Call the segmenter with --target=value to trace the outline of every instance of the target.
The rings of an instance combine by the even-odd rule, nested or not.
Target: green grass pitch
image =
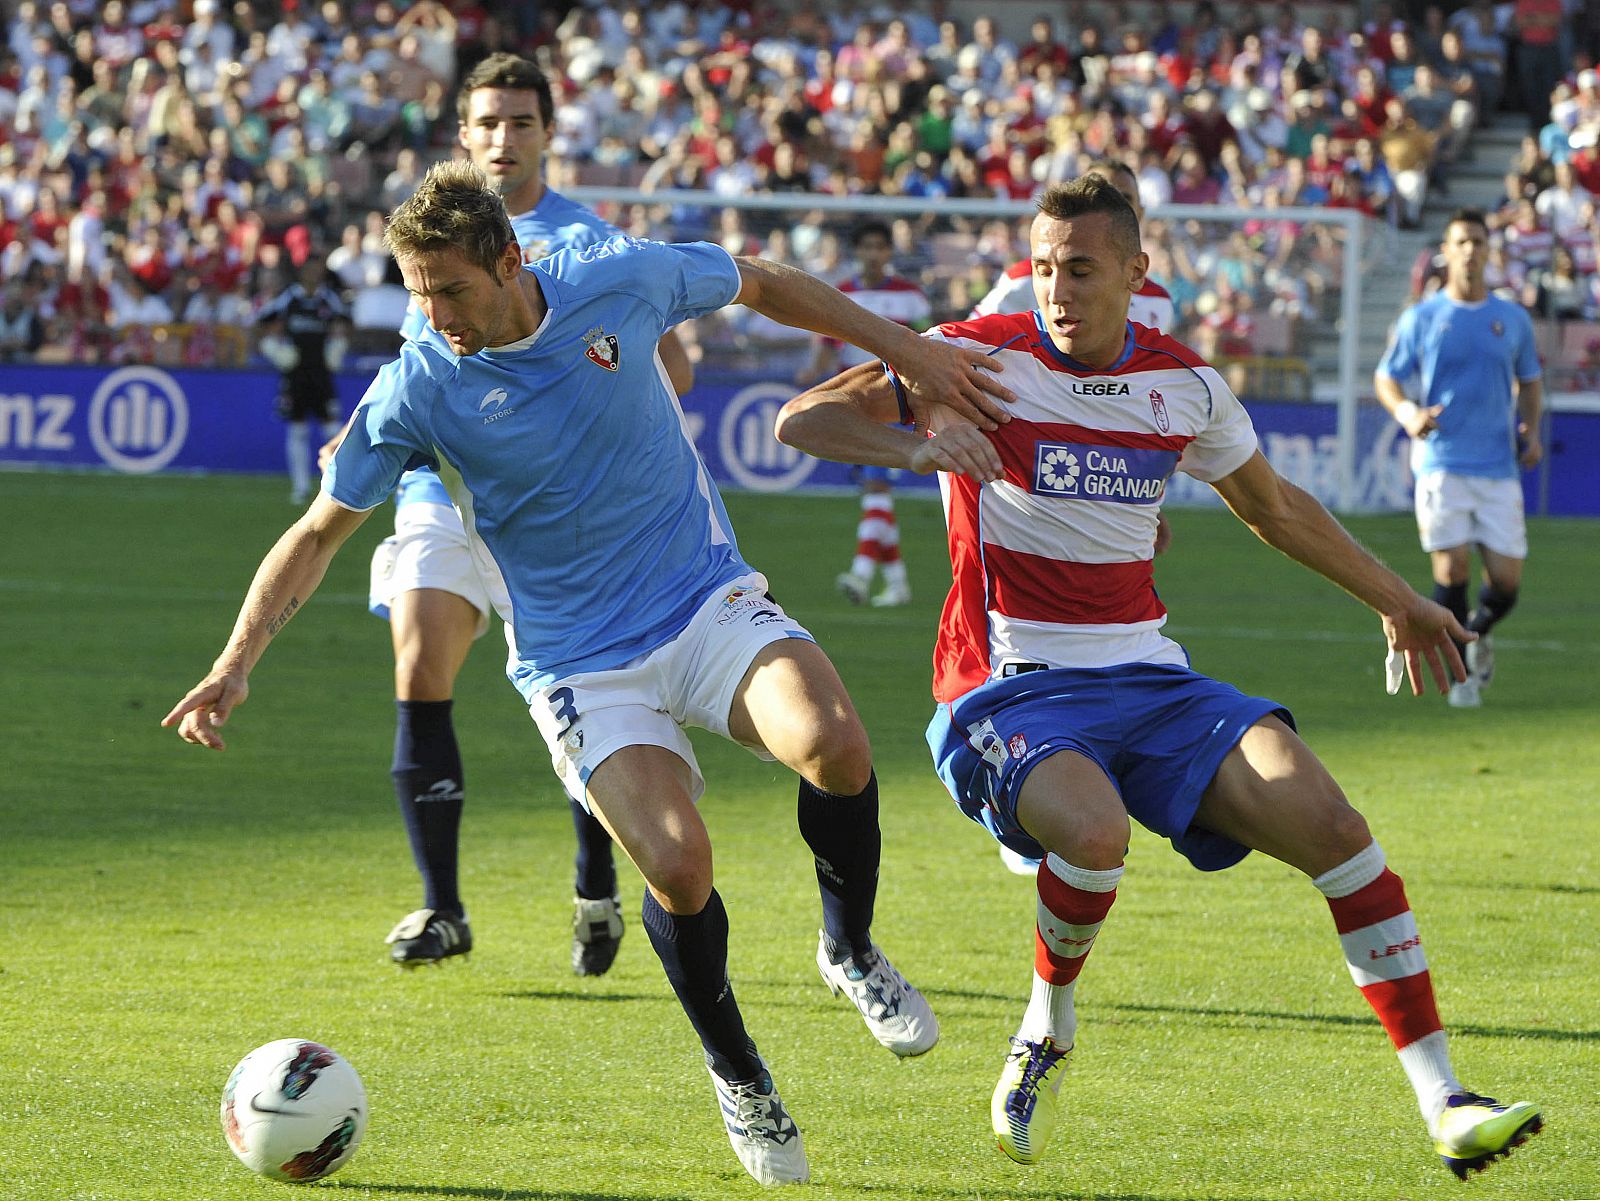
[[[942,1018],[942,1043],[922,1059],[897,1063],[821,985],[811,963],[819,908],[786,774],[714,739],[698,737],[719,881],[732,918],[731,975],[751,1027],[807,1137],[815,1197],[891,1201],[1319,1201],[1600,1198],[1600,648],[1600,523],[1535,521],[1524,598],[1499,635],[1499,677],[1478,712],[1383,693],[1377,620],[1219,513],[1181,511],[1157,580],[1197,668],[1282,700],[1377,831],[1417,910],[1460,1074],[1477,1090],[1543,1104],[1545,1134],[1463,1186],[1434,1159],[1395,1057],[1347,976],[1324,903],[1295,872],[1258,856],[1217,877],[1193,872],[1157,840],[1137,832],[1120,897],[1080,985],[1081,1049],[1063,1090],[1066,1124],[1044,1163],[1023,1169],[999,1155],[988,1129],[988,1097],[1028,990],[1031,886],[1003,871],[990,841],[943,797],[924,750],[931,639],[948,574],[935,504],[900,506],[916,603],[894,611],[851,610],[830,586],[853,546],[854,501],[734,496],[729,503],[746,553],[838,663],[873,736],[882,786],[885,853],[876,934]],[[571,834],[565,808],[528,717],[502,676],[499,633],[487,635],[459,682],[456,718],[468,769],[462,879],[479,947],[469,962],[404,975],[386,963],[381,938],[419,894],[387,776],[393,720],[387,629],[364,611],[366,561],[388,514],[359,531],[312,602],[263,660],[221,756],[184,745],[156,721],[205,670],[224,640],[256,561],[292,515],[277,478],[129,478],[0,473],[0,1066],[0,1196],[12,1201],[203,1201],[290,1196],[236,1164],[217,1127],[218,1096],[230,1067],[253,1046],[286,1035],[325,1040],[356,1063],[371,1094],[371,1125],[354,1161],[317,1191],[375,1201],[695,1201],[756,1195],[723,1136],[698,1048],[638,927],[639,877],[622,868],[628,930],[616,968],[601,980],[577,980],[568,969]],[[1358,535],[1419,584],[1425,569],[1408,517],[1356,520]]]

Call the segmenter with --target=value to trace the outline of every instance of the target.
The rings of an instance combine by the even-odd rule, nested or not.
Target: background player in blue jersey
[[[1036,1162],[1057,1126],[1057,1095],[1076,1045],[1075,984],[1122,882],[1132,819],[1166,838],[1202,871],[1229,868],[1254,848],[1303,872],[1328,903],[1349,973],[1390,1036],[1437,1151],[1458,1177],[1483,1168],[1541,1128],[1536,1104],[1503,1104],[1463,1088],[1452,1067],[1424,950],[1403,886],[1364,819],[1295,730],[1287,709],[1190,670],[1185,650],[1159,632],[1166,619],[1149,571],[1163,485],[1178,467],[1208,482],[1260,539],[1340,586],[1379,614],[1390,649],[1404,655],[1417,694],[1424,660],[1440,686],[1466,673],[1451,639],[1470,637],[1455,619],[1366,552],[1311,495],[1280,477],[1261,453],[1249,418],[1220,375],[1185,346],[1127,321],[1146,267],[1135,213],[1109,181],[1092,175],[1046,189],[1030,232],[1037,311],[1026,316],[992,315],[936,329],[934,336],[994,349],[1016,394],[1013,422],[988,433],[938,418],[931,438],[900,430],[892,377],[880,367],[862,365],[788,402],[778,416],[781,441],[825,458],[942,471],[954,578],[935,655],[936,714],[927,735],[939,775],[964,813],[1016,850],[1038,858],[1032,993],[990,1103],[997,1145],[1018,1162]]]
[[[424,889],[423,907],[405,916],[388,935],[392,960],[407,968],[471,951],[473,938],[458,883],[459,828],[464,802],[464,773],[452,715],[454,684],[473,641],[486,630],[497,573],[489,563],[486,580],[471,552],[469,538],[437,473],[425,468],[406,473],[396,494],[395,536],[382,543],[373,557],[372,608],[390,620],[395,659],[397,722],[392,778]],[[502,52],[486,58],[464,79],[458,100],[459,142],[502,197],[526,262],[562,250],[593,245],[620,232],[592,212],[545,186],[542,163],[555,116],[550,83],[536,63]],[[572,964],[579,975],[602,975],[613,963],[624,930],[611,839],[601,824],[569,796],[576,837]],[[693,369],[675,333],[666,332],[658,348],[672,384],[680,396],[692,385]],[[413,305],[402,331],[409,339],[425,333],[427,321]],[[337,438],[324,447],[324,463],[339,443]]]
[[[1532,468],[1542,456],[1539,426],[1543,388],[1531,319],[1521,305],[1490,294],[1486,280],[1488,232],[1482,212],[1460,209],[1448,222],[1441,246],[1447,273],[1442,289],[1402,312],[1393,341],[1374,374],[1376,395],[1412,439],[1412,467],[1416,480],[1415,507],[1423,549],[1430,554],[1435,598],[1480,637],[1464,649],[1470,678],[1453,686],[1448,700],[1457,707],[1476,707],[1495,670],[1491,630],[1516,604],[1527,546],[1519,468]],[[1473,545],[1482,559],[1483,579],[1475,609],[1468,615],[1467,595]],[[1406,385],[1413,385],[1420,400],[1408,399]]]
[[[937,398],[990,427],[1005,416],[989,397],[1010,398],[989,355],[930,342],[861,308],[819,280],[778,264],[730,256],[710,243],[675,246],[620,238],[526,266],[498,196],[470,164],[440,164],[390,219],[387,240],[432,329],[378,374],[325,474],[323,491],[262,561],[228,643],[209,674],[165,716],[187,742],[222,750],[218,728],[247,694],[250,668],[318,584],[332,555],[410,468],[425,464],[462,479],[468,519],[501,571],[513,637],[511,672],[565,782],[605,824],[647,880],[642,923],[704,1048],[728,1137],[747,1170],[762,1183],[798,1182],[809,1175],[800,1135],[746,1029],[727,977],[728,916],[713,885],[711,847],[694,802],[704,788],[684,726],[698,724],[792,768],[799,776],[799,828],[814,856],[824,915],[815,962],[830,991],[847,994],[877,1040],[900,1056],[919,1054],[935,1044],[939,1028],[926,1002],[889,962],[870,935],[881,841],[870,745],[836,671],[808,634],[766,594],[765,579],[747,564],[653,352],[664,329],[737,300],[782,323],[853,342],[898,367],[913,412]]]

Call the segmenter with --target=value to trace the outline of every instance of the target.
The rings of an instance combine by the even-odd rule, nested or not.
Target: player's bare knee
[[[817,724],[806,741],[799,762],[790,765],[814,786],[823,791],[843,796],[854,796],[866,787],[873,769],[871,744],[863,726],[852,714]]]
[[[655,848],[650,856],[637,864],[661,905],[669,912],[678,915],[690,915],[700,912],[708,902],[712,888],[712,865],[709,848],[696,848],[674,843],[672,846]]]

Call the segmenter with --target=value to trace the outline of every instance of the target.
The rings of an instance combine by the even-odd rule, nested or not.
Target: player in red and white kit
[[[906,567],[901,555],[892,488],[893,470],[873,465],[857,465],[855,473],[861,488],[861,513],[856,533],[856,548],[851,567],[836,578],[838,589],[854,604],[867,603],[875,574],[882,572],[885,587],[870,602],[877,607],[904,605],[912,599]],[[915,329],[925,328],[932,314],[929,300],[916,283],[890,272],[893,250],[891,229],[880,221],[864,221],[852,232],[852,248],[857,260],[857,273],[838,284],[838,289],[872,313]],[[854,345],[820,338],[813,361],[802,372],[802,382],[814,381],[871,359]]]
[[[991,1120],[1002,1151],[1025,1164],[1039,1158],[1056,1124],[1057,1093],[1076,1040],[1075,981],[1116,896],[1132,819],[1162,835],[1201,870],[1226,869],[1255,848],[1304,872],[1329,903],[1348,969],[1395,1045],[1437,1150],[1457,1176],[1484,1167],[1540,1129],[1539,1109],[1527,1101],[1506,1105],[1465,1090],[1453,1072],[1421,941],[1402,885],[1358,812],[1295,731],[1288,709],[1190,670],[1184,649],[1161,633],[1167,614],[1151,583],[1157,509],[1167,480],[1179,468],[1209,483],[1260,538],[1344,588],[1379,614],[1390,650],[1404,657],[1414,693],[1422,693],[1424,659],[1440,691],[1466,673],[1453,641],[1467,634],[1458,621],[1372,557],[1310,495],[1280,477],[1261,454],[1248,416],[1217,372],[1181,343],[1126,319],[1146,270],[1135,213],[1106,181],[1091,176],[1046,191],[1030,233],[1037,311],[940,326],[932,336],[990,353],[1016,397],[1011,420],[990,434],[956,421],[936,421],[932,435],[893,427],[904,412],[896,377],[879,365],[856,368],[789,402],[779,416],[779,439],[817,456],[942,472],[953,574],[935,655],[936,715],[927,733],[939,774],[962,810],[1010,847],[1045,860],[1038,872],[1032,995],[992,1098]]]
[[[995,285],[973,310],[972,317],[1031,312],[1037,303],[1033,285],[1033,265],[1030,257],[1007,268]],[[1169,334],[1174,328],[1175,308],[1168,290],[1147,276],[1129,303],[1128,320]],[[1107,158],[1094,162],[1085,174],[1099,176],[1107,180],[1132,207],[1142,228],[1144,213],[1135,173],[1127,164],[1117,159]],[[1039,864],[1037,859],[1021,854],[1002,842],[999,846],[1000,861],[1014,874],[1029,876],[1036,875]],[[1159,554],[1166,550],[1172,540],[1170,527],[1165,515],[1159,515],[1153,553]]]

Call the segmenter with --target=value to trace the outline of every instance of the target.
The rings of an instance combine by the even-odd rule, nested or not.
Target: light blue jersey
[[[617,237],[583,251],[563,251],[530,267],[550,309],[534,334],[519,343],[457,359],[435,335],[407,343],[371,384],[326,475],[325,488],[338,504],[362,512],[383,503],[404,471],[424,464],[459,476],[473,506],[467,517],[503,573],[511,605],[516,654],[510,677],[529,702],[539,687],[575,672],[612,669],[669,641],[681,631],[711,591],[752,570],[739,554],[725,510],[684,427],[682,412],[654,352],[665,329],[731,303],[741,285],[729,254],[710,243],[671,245]]]
[[[1402,385],[1419,377],[1421,394],[1416,402],[1423,407],[1442,406],[1437,429],[1429,438],[1413,441],[1412,466],[1415,475],[1436,471],[1491,478],[1517,477],[1515,381],[1536,380],[1541,375],[1531,320],[1523,307],[1493,295],[1478,303],[1457,303],[1441,291],[1402,312],[1393,341],[1377,370]]]
[[[511,225],[526,263],[533,263],[563,249],[582,249],[599,243],[620,233],[616,228],[585,207],[547,188],[534,209],[511,217]],[[394,497],[397,508],[416,502],[450,505],[454,502],[435,472],[420,468],[404,476]],[[413,303],[408,308],[400,333],[408,340],[418,340],[429,333],[427,321],[418,307]]]

